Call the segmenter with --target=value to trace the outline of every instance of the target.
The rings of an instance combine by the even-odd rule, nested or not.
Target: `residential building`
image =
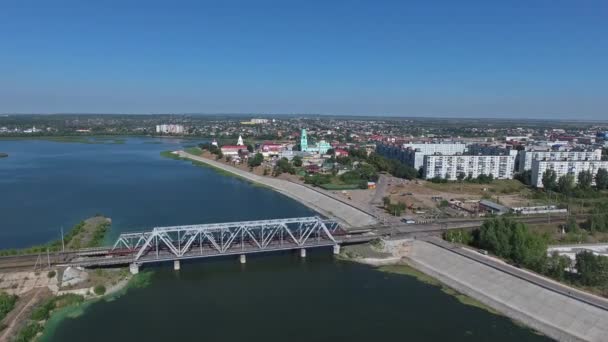
[[[377,146],[376,150],[379,154],[392,159],[396,159],[414,168],[419,169],[424,165],[424,157],[427,155],[439,154],[447,155],[464,154],[467,150],[467,146],[463,143],[406,143],[401,145],[395,145],[381,144]]]
[[[424,179],[431,179],[437,177],[444,178],[450,180],[456,180],[459,174],[463,174],[467,177],[477,178],[481,175],[492,175],[497,179],[509,179],[513,178],[515,161],[515,155],[444,155],[437,154],[433,155],[426,155],[424,158],[423,169]]]
[[[183,134],[185,130],[183,125],[171,124],[163,124],[159,125],[156,125],[156,133],[173,134]]]
[[[558,179],[563,176],[569,174],[573,175],[575,183],[578,182],[578,174],[584,171],[590,171],[594,177],[599,169],[608,169],[608,161],[594,160],[532,160],[531,177],[531,184],[539,188],[543,188],[542,178],[546,170],[550,169],[554,170]]]
[[[522,173],[527,170],[531,170],[534,159],[535,160],[564,161],[576,161],[597,160],[601,160],[601,149],[594,150],[573,150],[565,151],[543,150],[525,150],[519,151],[518,160],[518,172]]]

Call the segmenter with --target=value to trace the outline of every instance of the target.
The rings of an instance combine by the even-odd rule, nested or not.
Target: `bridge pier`
[[[180,269],[180,260],[174,260],[174,269],[175,271],[179,271]]]
[[[307,249],[304,248],[300,249],[300,256],[301,258],[305,258],[306,256],[306,250]]]
[[[341,245],[337,244],[333,246],[333,254],[335,255],[339,255],[340,253],[340,246]]]
[[[246,256],[245,254],[241,254],[240,257],[240,262],[241,264],[245,264],[246,262]]]
[[[130,273],[134,275],[138,274],[139,272],[139,265],[136,263],[131,263],[129,266]]]

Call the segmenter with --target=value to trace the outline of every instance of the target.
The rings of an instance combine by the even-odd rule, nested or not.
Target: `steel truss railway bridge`
[[[308,217],[206,224],[163,227],[156,227],[149,231],[121,234],[111,249],[104,252],[83,253],[69,264],[86,267],[97,267],[124,264],[129,264],[132,273],[138,273],[141,264],[173,261],[175,270],[180,269],[180,260],[232,255],[239,255],[241,263],[246,263],[246,254],[275,251],[300,250],[300,257],[306,257],[306,248],[333,247],[334,254],[339,254],[341,243],[368,241],[372,238],[360,236],[354,240],[335,222],[315,217]]]

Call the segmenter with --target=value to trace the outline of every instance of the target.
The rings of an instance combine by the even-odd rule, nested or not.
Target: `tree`
[[[327,150],[326,154],[331,155],[335,155],[335,149],[331,148]]]
[[[596,186],[598,190],[604,190],[608,189],[608,170],[601,168],[603,169],[599,169],[596,175]]]
[[[287,173],[294,174],[295,170],[287,158],[281,158],[276,164],[273,175],[275,177],[283,173]]]
[[[579,228],[577,221],[575,216],[570,216],[567,221],[567,222],[564,227],[565,232],[568,233],[574,233],[578,232]]]
[[[248,163],[249,166],[252,167],[256,167],[261,165],[264,159],[263,155],[261,153],[257,153],[252,157],[254,158],[249,158]]]
[[[508,259],[537,271],[544,271],[546,262],[546,243],[545,238],[529,231],[528,227],[524,224],[505,217],[487,219],[474,234],[475,244],[484,249],[488,250],[501,257]]]
[[[465,179],[466,175],[464,172],[459,172],[457,175],[457,179],[460,183],[461,182]]]
[[[303,165],[303,161],[301,157],[299,156],[294,156],[292,160],[292,162],[295,167],[301,167]]]
[[[543,174],[542,181],[543,187],[548,191],[553,190],[556,188],[557,184],[557,176],[554,170],[550,169],[547,169]]]
[[[382,199],[383,203],[383,205],[386,209],[390,204],[391,202],[390,197],[386,196],[385,195]]]
[[[547,261],[546,274],[555,279],[562,281],[565,277],[566,269],[571,266],[570,258],[566,256],[560,256],[558,252],[554,252],[548,257]]]
[[[577,175],[578,181],[578,187],[586,190],[590,188],[593,180],[593,176],[591,172],[592,171],[582,171]]]
[[[561,176],[558,181],[557,187],[559,192],[564,194],[568,194],[571,193],[574,188],[574,176],[571,174],[567,174],[562,176]]]
[[[254,151],[254,147],[250,144],[248,144],[247,147],[247,149],[249,153],[253,153]]]
[[[593,252],[588,251],[584,251],[576,254],[576,268],[580,280],[583,285],[592,286],[596,286],[600,285],[605,286],[608,284],[608,257],[597,255],[599,256],[594,255]]]

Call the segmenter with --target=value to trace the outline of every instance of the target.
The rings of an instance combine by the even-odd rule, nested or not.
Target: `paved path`
[[[342,223],[349,227],[358,227],[376,224],[377,220],[374,217],[351,206],[336,200],[326,195],[308,188],[299,184],[280,179],[260,176],[254,174],[216,161],[187,153],[183,151],[177,151],[178,155],[182,157],[201,162],[237,175],[246,179],[269,187],[283,194],[296,200],[327,217],[336,219]]]
[[[608,341],[608,311],[600,307],[606,304],[604,299],[574,290],[548,279],[489,258],[470,250],[455,248],[450,244],[440,247],[441,243],[436,240],[426,241],[414,240],[410,258],[413,266],[461,292],[474,298],[516,320],[521,322],[555,339],[562,341]]]

